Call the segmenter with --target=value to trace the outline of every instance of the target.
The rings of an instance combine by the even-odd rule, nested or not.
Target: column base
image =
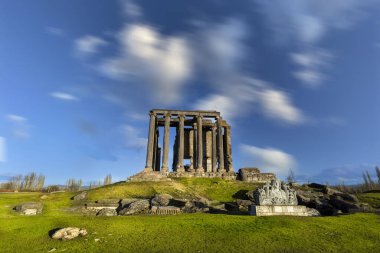
[[[179,172],[185,172],[185,168],[183,167],[178,167],[176,171]]]
[[[162,166],[161,168],[161,172],[169,172],[169,168],[167,167]]]
[[[146,172],[153,172],[153,168],[149,167],[145,167],[143,171]]]
[[[226,173],[226,170],[224,169],[219,169],[218,172],[221,173]]]
[[[196,170],[196,172],[204,172],[204,168],[202,167],[198,167]]]

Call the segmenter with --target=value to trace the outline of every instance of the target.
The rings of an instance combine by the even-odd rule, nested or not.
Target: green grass
[[[124,182],[103,187],[89,191],[89,199],[94,200],[105,198],[133,198],[137,197],[144,198],[149,198],[153,196],[157,193],[167,193],[177,198],[188,198],[202,196],[214,201],[225,202],[233,201],[237,197],[242,197],[246,191],[257,188],[259,184],[250,183],[238,181],[228,181],[220,179],[198,178],[175,178],[171,181],[161,182]]]
[[[55,247],[57,252],[214,252],[379,252],[380,244],[380,216],[376,214],[359,214],[330,217],[313,218],[309,217],[257,217],[241,215],[197,214],[184,214],[171,216],[92,217],[84,216],[66,211],[74,202],[68,199],[74,194],[66,193],[49,194],[49,199],[40,200],[41,193],[16,193],[14,194],[0,194],[0,252],[46,252]],[[217,180],[193,180],[182,179],[171,182],[149,183],[122,183],[90,191],[90,195],[93,199],[102,198],[149,196],[157,192],[162,192],[169,189],[171,194],[178,196],[199,194],[213,200],[228,201],[233,199],[232,195],[237,192],[251,189],[249,185]],[[72,226],[87,228],[89,236],[74,239],[70,241],[54,241],[47,235],[50,229]],[[10,207],[22,202],[35,200],[44,202],[44,210],[42,215],[28,217],[17,215]],[[380,194],[374,194],[372,198],[380,198]],[[97,237],[100,242],[94,242]],[[173,184],[178,188],[172,188]]]
[[[358,197],[361,201],[365,202],[371,205],[372,207],[380,209],[380,193],[361,193],[363,194],[359,194]]]

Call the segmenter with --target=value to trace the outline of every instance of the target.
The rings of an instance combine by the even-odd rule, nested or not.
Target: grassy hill
[[[379,252],[380,244],[380,216],[376,214],[359,214],[330,217],[257,217],[245,215],[201,214],[184,214],[173,216],[143,216],[94,217],[84,216],[70,211],[73,206],[72,193],[55,193],[41,199],[42,193],[2,193],[0,197],[0,252],[47,252],[54,248],[56,252],[218,252]],[[215,179],[179,179],[169,182],[135,182],[115,184],[89,191],[89,199],[94,200],[108,198],[150,197],[157,193],[168,193],[181,198],[196,196],[203,196],[215,201],[231,201],[245,192],[258,186],[242,182],[231,182]],[[87,228],[89,236],[69,241],[54,241],[47,235],[50,229],[71,226]],[[44,203],[44,210],[42,215],[25,217],[18,215],[11,210],[14,205],[27,201],[40,201]],[[358,196],[362,198],[370,198],[373,203],[380,203],[380,193],[371,193]]]

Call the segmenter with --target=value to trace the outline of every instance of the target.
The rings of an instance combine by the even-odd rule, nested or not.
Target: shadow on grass
[[[48,232],[49,237],[52,238],[52,237],[56,231],[60,230],[62,228],[55,228],[51,230]]]

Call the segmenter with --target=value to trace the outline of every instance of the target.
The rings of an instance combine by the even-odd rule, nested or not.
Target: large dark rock
[[[149,211],[150,205],[149,200],[145,199],[140,199],[142,200],[138,200],[129,204],[119,212],[119,215],[127,215],[138,214],[149,213]]]
[[[330,204],[334,206],[337,209],[343,212],[343,213],[347,213],[356,212],[360,210],[360,205],[357,203],[350,202],[346,200],[339,196],[333,196],[330,200]]]
[[[209,207],[205,205],[201,202],[195,201],[187,201],[185,204],[185,206],[181,208],[182,212],[187,213],[202,213],[209,212]]]
[[[14,207],[14,210],[19,213],[25,215],[34,215],[42,213],[43,208],[43,204],[39,202],[27,202],[18,205]]]
[[[171,198],[172,200],[173,198],[171,195],[167,194],[156,194],[152,200],[151,201],[152,206],[168,206],[170,202]]]

